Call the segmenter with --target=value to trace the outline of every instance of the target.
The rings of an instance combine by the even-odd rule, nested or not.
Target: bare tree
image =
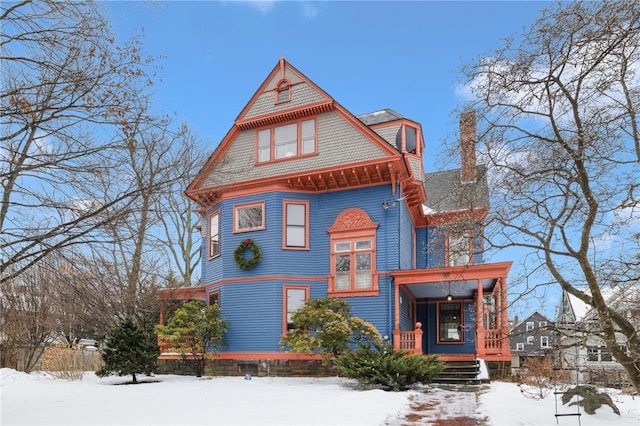
[[[35,367],[42,353],[42,345],[49,339],[54,338],[55,322],[51,282],[52,278],[49,267],[45,262],[41,262],[35,267],[11,280],[5,280],[0,286],[0,334],[2,338],[2,354],[3,366],[10,366],[29,372]]]
[[[596,309],[603,337],[610,351],[626,370],[636,389],[640,389],[640,326],[614,305],[608,305],[603,293],[604,288],[621,285],[637,285],[640,278],[640,133],[637,120],[640,97],[638,69],[640,62],[640,3],[620,1],[560,3],[543,11],[541,16],[523,35],[505,40],[501,47],[463,69],[471,100],[464,108],[474,108],[483,126],[478,143],[481,156],[488,164],[492,181],[491,242],[495,248],[521,247],[534,254],[527,258],[528,270],[539,274],[531,281],[559,283],[562,289]],[[614,338],[617,331],[627,338],[628,351],[620,347]]]
[[[98,231],[106,224],[119,219],[139,193],[139,187],[130,179],[121,179],[126,166],[123,162],[134,120],[139,120],[135,107],[145,101],[151,80],[146,71],[152,60],[143,56],[140,44],[135,38],[123,47],[117,45],[99,8],[94,2],[61,2],[50,0],[34,2],[27,0],[0,4],[0,65],[2,69],[0,89],[0,224],[0,281],[12,280],[52,252],[62,248],[105,240]]]
[[[162,194],[155,207],[163,232],[159,237],[179,275],[180,286],[192,286],[197,284],[199,280],[196,270],[200,263],[201,255],[201,240],[200,236],[202,228],[201,216],[194,201],[184,196],[183,192],[193,180],[203,164],[207,156],[198,143],[198,139],[188,128],[184,128],[179,141],[183,146],[181,158],[177,166],[183,172],[173,184]]]

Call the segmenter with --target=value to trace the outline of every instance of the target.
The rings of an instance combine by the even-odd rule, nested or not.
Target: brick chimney
[[[466,111],[461,114],[460,119],[460,133],[461,155],[461,183],[471,183],[476,182],[476,153],[475,146],[477,137],[476,134],[476,120],[475,111]]]

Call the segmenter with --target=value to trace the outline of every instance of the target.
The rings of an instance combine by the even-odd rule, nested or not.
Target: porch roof
[[[402,286],[412,294],[416,299],[427,298],[444,298],[450,294],[454,297],[472,297],[478,288],[478,281],[481,281],[483,292],[492,293],[499,280],[505,280],[512,263],[508,262],[497,263],[440,268],[403,270],[391,272],[397,286]]]

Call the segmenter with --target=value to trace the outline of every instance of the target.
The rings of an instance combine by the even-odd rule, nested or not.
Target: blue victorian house
[[[185,193],[202,208],[202,286],[164,291],[164,299],[196,299],[219,304],[220,315],[231,324],[225,337],[227,344],[216,360],[233,367],[253,362],[260,367],[310,360],[318,357],[281,351],[280,338],[291,326],[291,314],[310,298],[340,298],[350,303],[352,314],[371,323],[397,347],[419,354],[438,354],[442,360],[468,359],[505,362],[511,361],[507,315],[507,274],[511,263],[485,263],[483,257],[483,223],[489,209],[486,169],[475,162],[476,125],[474,112],[464,113],[460,119],[461,169],[427,173],[423,170],[424,142],[421,124],[390,109],[355,116],[283,58],[265,78]],[[161,359],[177,358],[166,347]]]

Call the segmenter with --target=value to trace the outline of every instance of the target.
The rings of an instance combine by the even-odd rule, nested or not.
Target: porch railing
[[[499,330],[495,329],[484,329],[485,353],[488,354],[498,354],[502,352],[502,341]]]
[[[417,322],[414,330],[408,331],[394,330],[394,349],[399,350],[403,350],[413,354],[422,354],[422,342],[423,332],[421,323]]]
[[[161,337],[163,336],[158,336],[158,344],[161,353],[173,353],[180,352],[176,347],[174,340],[169,336]],[[190,347],[192,342],[193,337],[185,337],[185,347]]]

